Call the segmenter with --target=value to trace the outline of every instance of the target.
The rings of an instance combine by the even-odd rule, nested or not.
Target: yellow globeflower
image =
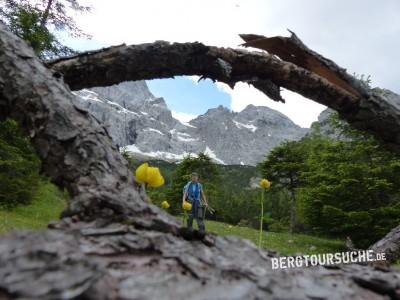
[[[182,206],[184,210],[189,211],[193,208],[192,207],[191,203],[190,203],[186,201],[185,201]]]
[[[135,173],[136,181],[140,183],[146,183],[147,177],[147,171],[149,167],[148,163],[143,163],[137,168]]]
[[[163,185],[164,183],[164,179],[160,172],[159,168],[149,166],[148,163],[143,163],[137,168],[135,173],[136,181],[140,183],[144,183],[151,187],[159,187]]]
[[[147,176],[146,181],[150,187],[154,187],[154,188],[162,186],[164,183],[164,179],[160,172],[159,168],[153,167],[148,167],[147,172]]]
[[[260,187],[266,189],[267,189],[271,186],[271,182],[266,179],[261,179],[259,183]]]
[[[168,209],[170,206],[168,202],[166,201],[164,201],[161,203],[161,207],[164,209]]]

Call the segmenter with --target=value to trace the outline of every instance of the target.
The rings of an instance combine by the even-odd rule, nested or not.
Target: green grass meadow
[[[31,204],[17,207],[11,210],[6,210],[0,209],[0,234],[4,234],[12,230],[22,229],[35,230],[41,230],[45,229],[50,221],[58,219],[61,212],[65,207],[67,196],[56,187],[48,182],[44,182],[40,186]],[[345,250],[345,245],[343,240],[328,239],[301,234],[280,233],[264,231],[263,238],[262,247],[279,252],[282,255],[290,255],[298,253],[307,254],[336,252]],[[233,235],[250,240],[258,246],[259,231],[252,228],[232,225],[220,222],[206,220],[206,230],[222,236]],[[395,264],[396,267],[400,267],[400,261]]]
[[[63,210],[66,205],[66,195],[51,183],[47,182],[40,183],[40,185],[31,204],[24,206],[19,206],[10,210],[0,209],[0,234],[2,234],[15,229],[32,229],[36,230],[46,228],[49,221],[59,219],[60,212]]]
[[[298,253],[309,254],[320,253],[335,252],[344,250],[345,248],[344,242],[340,240],[327,239],[301,234],[280,233],[263,231],[262,243],[262,247],[277,251],[281,254],[286,255]],[[235,226],[224,223],[207,220],[206,223],[206,229],[207,231],[216,233],[223,236],[228,235],[233,235],[253,241],[258,246],[259,235],[259,231],[255,229],[247,227]]]
[[[61,211],[65,208],[66,195],[49,182],[44,182],[39,188],[31,204],[17,207],[11,210],[0,210],[0,234],[17,229],[25,229],[36,230],[45,229],[50,221],[58,219]],[[300,234],[279,233],[271,232],[264,232],[262,246],[269,249],[277,251],[282,254],[287,254],[302,253],[306,254],[332,252],[340,251],[344,249],[344,245],[343,241],[337,240],[326,239]],[[235,235],[252,241],[256,244],[258,244],[259,231],[255,229],[246,227],[234,226],[224,223],[206,220],[206,230],[223,236],[228,235]]]
[[[36,230],[42,230],[47,228],[47,225],[50,221],[59,219],[59,215],[66,205],[67,195],[48,182],[44,182],[40,186],[31,204],[17,207],[11,210],[6,210],[0,209],[0,235],[5,234],[10,231],[19,229]],[[282,255],[290,255],[298,253],[307,254],[336,252],[345,250],[345,243],[341,240],[329,239],[301,234],[281,233],[264,231],[263,236],[262,247],[279,252]],[[258,246],[259,231],[252,228],[232,225],[216,221],[206,220],[206,230],[222,236],[233,235],[250,240]],[[400,261],[394,265],[400,268]]]

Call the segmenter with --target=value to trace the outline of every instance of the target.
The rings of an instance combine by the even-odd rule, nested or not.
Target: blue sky
[[[175,112],[180,112],[192,115],[197,115],[205,113],[210,108],[220,105],[230,108],[231,104],[230,96],[225,92],[221,91],[216,84],[215,84],[210,80],[202,80],[197,83],[196,81],[184,76],[180,76],[173,79],[159,79],[147,81],[149,88],[155,96],[164,97],[169,108]]]

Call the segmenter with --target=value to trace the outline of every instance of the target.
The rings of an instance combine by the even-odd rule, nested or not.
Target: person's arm
[[[187,196],[187,191],[185,191],[182,199],[182,205],[185,201]]]
[[[201,195],[206,206],[208,206],[208,203],[204,192],[202,188],[201,191]]]

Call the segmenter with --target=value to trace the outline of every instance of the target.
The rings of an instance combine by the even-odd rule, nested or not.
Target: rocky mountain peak
[[[261,126],[263,124],[266,126],[278,126],[293,127],[297,125],[285,115],[277,111],[266,106],[257,106],[250,104],[237,115],[236,119],[246,121],[251,121]]]
[[[222,116],[226,115],[227,116],[233,113],[232,112],[232,111],[226,107],[222,105],[217,106],[219,107],[208,109],[207,111],[204,115],[200,115],[204,117],[209,117],[214,118],[212,117]]]
[[[127,109],[134,109],[143,105],[143,102],[147,100],[154,99],[154,95],[150,92],[145,81],[132,81],[128,82],[123,82],[116,85],[105,87],[96,87],[89,89],[98,94],[98,96],[102,98],[107,99],[118,104]]]
[[[241,112],[233,112],[228,108],[221,105],[208,111],[187,123],[183,123],[173,118],[171,113],[164,99],[155,97],[149,90],[145,81],[125,82],[114,86],[94,88],[76,92],[78,105],[92,113],[107,129],[117,146],[127,146],[128,150],[136,155],[145,156],[173,161],[179,160],[189,153],[205,152],[215,161],[222,164],[239,164],[254,165],[259,161],[274,147],[285,140],[298,140],[307,133],[307,129],[300,128],[284,115],[268,107],[249,105]]]

